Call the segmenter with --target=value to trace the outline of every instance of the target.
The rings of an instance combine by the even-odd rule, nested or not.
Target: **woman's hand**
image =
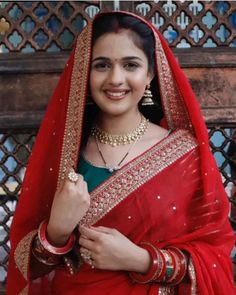
[[[73,182],[67,179],[65,181],[55,194],[51,210],[50,217],[47,229],[47,235],[50,242],[56,246],[60,246],[65,245],[70,235],[79,222],[83,217],[89,208],[90,204],[90,196],[88,192],[87,185],[83,178],[80,174],[77,181]]]
[[[87,228],[80,226],[80,231],[81,235],[79,240],[81,254],[83,253],[90,254],[92,261],[92,265],[96,268],[100,269],[113,270],[117,270],[134,271],[143,273],[147,272],[150,264],[150,257],[147,251],[143,248],[139,247],[118,231],[116,229],[112,229],[105,227],[95,227]]]

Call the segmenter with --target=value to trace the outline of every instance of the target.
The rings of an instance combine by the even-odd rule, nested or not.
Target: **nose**
[[[124,80],[124,73],[121,68],[117,65],[115,66],[111,69],[111,70],[109,74],[109,81],[108,81],[110,85],[115,86],[119,86],[123,84]]]

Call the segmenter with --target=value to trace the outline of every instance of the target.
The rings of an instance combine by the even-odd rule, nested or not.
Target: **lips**
[[[116,91],[110,90],[106,90],[104,91],[107,97],[111,99],[116,100],[122,99],[126,96],[129,91],[127,90],[114,90]]]

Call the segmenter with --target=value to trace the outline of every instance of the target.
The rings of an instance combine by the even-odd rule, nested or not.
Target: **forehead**
[[[137,56],[145,60],[146,60],[146,58],[145,54],[142,49],[141,49],[134,43],[134,39],[133,38],[132,33],[127,30],[122,30],[117,33],[107,33],[98,38],[96,42],[93,47],[93,58],[100,56],[102,56],[112,58],[121,58],[127,56]]]

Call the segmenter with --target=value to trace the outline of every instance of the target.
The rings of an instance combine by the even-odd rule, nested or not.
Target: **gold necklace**
[[[139,124],[136,129],[128,133],[124,134],[111,134],[101,129],[96,125],[92,127],[91,132],[91,136],[95,137],[95,139],[101,143],[110,145],[113,147],[121,145],[126,145],[136,141],[137,140],[145,133],[148,127],[149,121],[150,120],[146,119],[142,114],[141,116],[141,120]]]

